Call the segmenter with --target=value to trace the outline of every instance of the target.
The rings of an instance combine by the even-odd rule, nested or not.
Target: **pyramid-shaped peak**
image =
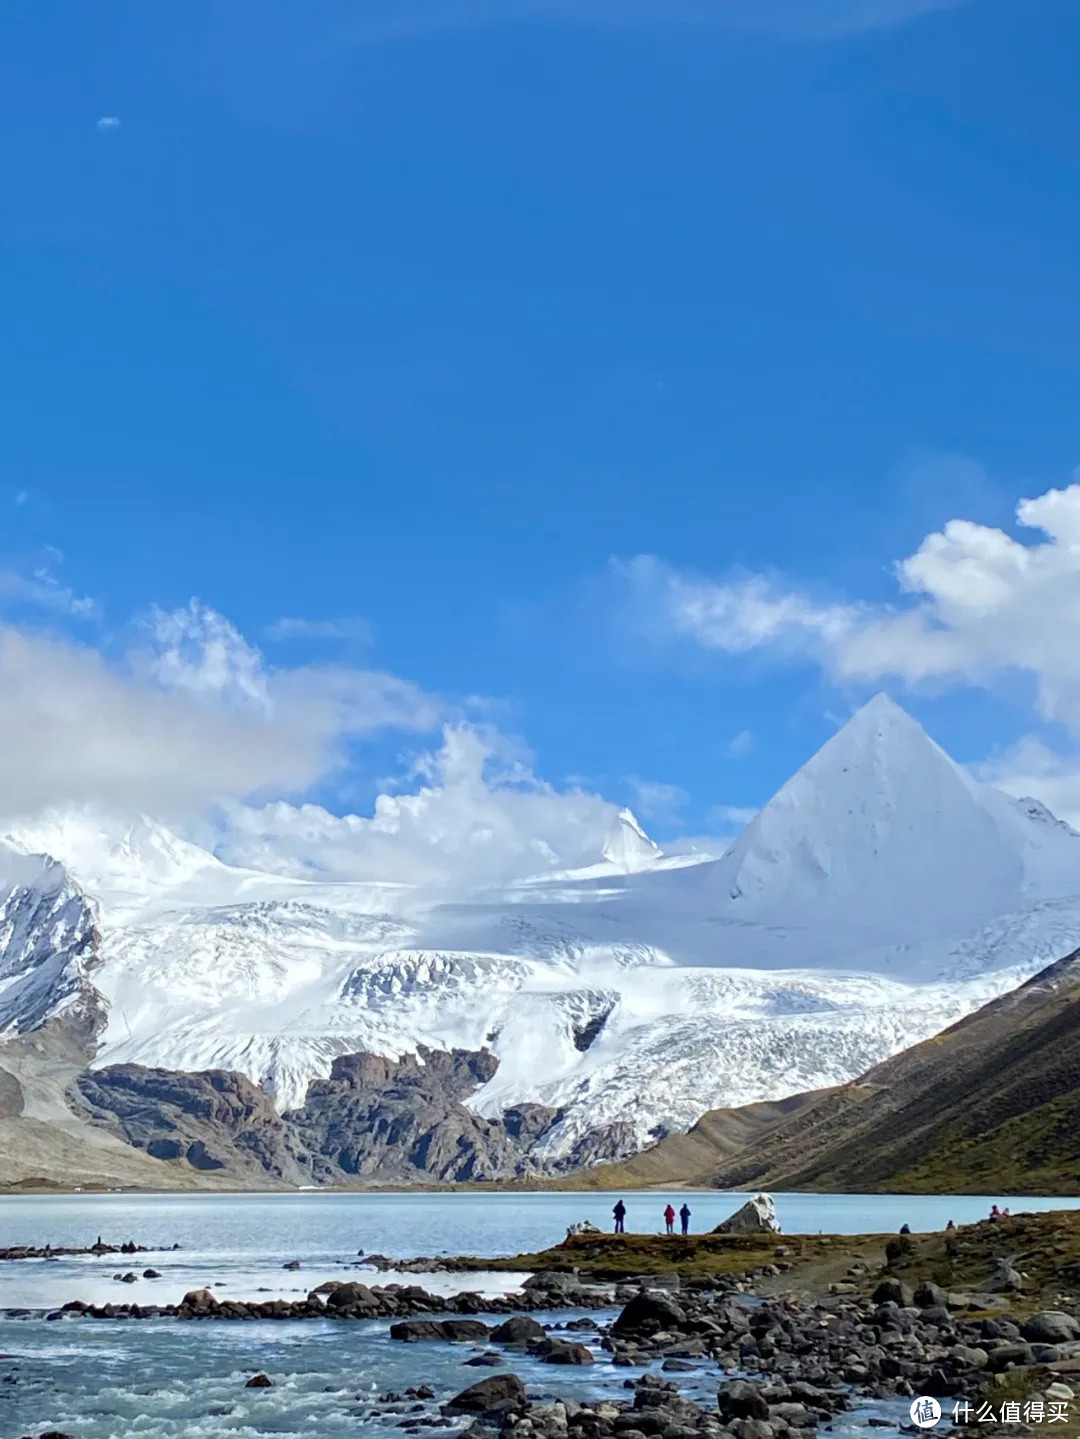
[[[771,798],[720,862],[716,872],[725,912],[744,921],[819,930],[826,919],[875,933],[910,937],[921,928],[934,936],[961,934],[973,919],[1020,907],[1028,895],[1080,890],[1080,845],[1075,837],[1038,822],[1002,794],[973,780],[892,698],[880,693],[854,714]]]
[[[837,735],[847,735],[852,738],[904,736],[920,739],[935,749],[939,748],[916,719],[886,693],[879,692],[857,710],[837,731]]]

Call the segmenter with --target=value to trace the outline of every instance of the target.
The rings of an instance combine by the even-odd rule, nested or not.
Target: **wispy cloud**
[[[14,600],[20,604],[83,620],[99,618],[100,610],[98,603],[90,597],[80,595],[57,578],[53,571],[54,566],[62,563],[63,557],[58,550],[48,548],[33,560],[11,561],[0,570],[0,599]],[[16,496],[16,504],[23,502]]]
[[[749,730],[743,729],[730,740],[726,747],[726,754],[731,758],[737,759],[746,757],[754,747],[754,734]]]
[[[689,795],[681,786],[665,782],[644,780],[636,776],[629,776],[628,781],[634,795],[632,807],[638,817],[656,822],[671,824],[678,821],[680,813],[689,800]]]
[[[345,616],[339,618],[323,619],[281,618],[265,629],[266,638],[275,642],[294,640],[339,640],[367,644],[371,643],[373,636],[373,626],[369,620],[361,616]]]
[[[104,116],[97,119],[96,126],[99,132],[106,133],[120,128],[121,122],[119,118],[114,116]]]
[[[1019,526],[1042,536],[1026,544],[1000,529],[957,518],[925,538],[916,552],[895,566],[898,597],[888,604],[824,597],[774,576],[751,573],[715,581],[675,569],[649,556],[615,567],[628,596],[628,611],[649,625],[651,637],[687,640],[705,649],[735,655],[759,651],[784,659],[818,664],[833,680],[871,684],[890,677],[907,684],[988,686],[1010,672],[1027,675],[1034,683],[1038,710],[1044,719],[1060,721],[1080,736],[1080,677],[1075,638],[1080,631],[1080,482],[1020,502],[1015,512]]]
[[[709,810],[708,816],[709,822],[724,830],[741,830],[755,817],[758,811],[752,808],[728,805],[718,805]]]
[[[931,11],[952,8],[968,0],[406,0],[398,5],[374,0],[359,0],[341,34],[341,42],[362,45],[419,39],[443,31],[496,26],[531,20],[545,20],[616,27],[663,24],[743,29],[794,38],[823,39],[899,25]]]

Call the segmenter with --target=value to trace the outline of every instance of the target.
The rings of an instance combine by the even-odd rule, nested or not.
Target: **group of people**
[[[619,1234],[625,1233],[626,1206],[620,1198],[613,1207],[614,1223],[614,1233]],[[672,1236],[675,1231],[674,1226],[677,1215],[673,1205],[669,1202],[663,1211],[666,1233]],[[689,1232],[689,1225],[691,1217],[691,1211],[685,1200],[677,1214],[681,1222],[681,1233],[686,1236]]]

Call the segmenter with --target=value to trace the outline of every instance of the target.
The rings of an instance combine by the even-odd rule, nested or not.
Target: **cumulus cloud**
[[[1080,734],[1080,677],[1075,636],[1080,630],[1080,483],[1020,502],[1015,513],[1020,526],[1043,537],[1023,542],[996,528],[957,518],[926,538],[915,553],[895,566],[899,595],[894,604],[878,604],[821,597],[772,576],[749,574],[718,581],[686,574],[645,556],[618,568],[633,597],[636,615],[646,615],[653,631],[690,640],[707,649],[734,654],[763,651],[791,659],[813,659],[835,680],[870,683],[891,677],[908,684],[988,685],[1006,673],[1022,673],[1033,681],[1039,714]]]
[[[414,766],[411,793],[380,793],[370,817],[348,814],[340,817],[317,805],[275,802],[260,806],[231,805],[225,812],[217,846],[220,856],[233,863],[303,878],[367,880],[463,890],[596,862],[621,823],[618,806],[577,788],[561,791],[537,778],[529,761],[494,731],[459,723],[445,728],[439,750],[423,754]]]
[[[0,624],[0,791],[7,814],[31,814],[52,805],[95,802],[120,810],[144,810],[163,818],[190,815],[219,800],[268,793],[299,794],[344,763],[349,741],[385,728],[418,731],[433,729],[445,715],[442,704],[406,681],[380,672],[328,666],[272,670],[226,619],[194,601],[179,611],[152,611],[140,628],[137,646],[117,659],[62,635],[26,632],[11,624]]]
[[[361,616],[345,616],[340,618],[326,619],[281,618],[265,629],[265,636],[272,641],[309,640],[340,640],[369,644],[373,637],[373,627],[370,621]]]
[[[224,860],[291,876],[371,880],[460,891],[598,861],[610,840],[631,847],[638,842],[615,804],[575,786],[560,790],[536,777],[530,756],[492,728],[466,724],[446,703],[391,673],[336,665],[273,667],[225,616],[196,600],[175,610],[151,609],[134,627],[134,643],[116,657],[60,634],[27,631],[0,623],[0,805],[7,822],[18,824],[74,808],[120,817],[146,813],[212,845]],[[302,798],[331,774],[348,770],[351,742],[379,731],[418,734],[442,731],[441,745],[421,753],[397,786],[385,782],[370,815],[337,815]]]

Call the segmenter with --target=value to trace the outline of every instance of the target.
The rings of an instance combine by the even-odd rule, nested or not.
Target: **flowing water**
[[[327,1278],[354,1276],[376,1281],[358,1250],[397,1258],[465,1253],[492,1256],[534,1250],[561,1239],[568,1224],[586,1218],[606,1229],[614,1196],[602,1194],[302,1194],[291,1195],[180,1196],[86,1195],[0,1198],[0,1244],[90,1245],[97,1238],[159,1246],[152,1254],[0,1263],[0,1439],[60,1430],[84,1439],[122,1439],[136,1435],[201,1439],[272,1436],[400,1435],[400,1414],[367,1418],[371,1399],[383,1392],[427,1383],[440,1401],[489,1371],[464,1366],[477,1347],[439,1344],[403,1345],[388,1340],[387,1323],[46,1320],[44,1313],[72,1298],[165,1304],[194,1287],[211,1287],[222,1298],[298,1297]],[[994,1201],[1013,1210],[1080,1207],[1080,1199],[778,1195],[777,1210],[785,1233],[894,1232],[905,1222],[916,1231],[984,1217]],[[536,1395],[622,1395],[627,1371],[613,1368],[596,1346],[593,1368],[558,1371],[515,1356],[513,1366]],[[494,1291],[516,1286],[521,1277],[502,1275],[409,1275],[409,1281],[450,1292],[465,1288]],[[687,1192],[694,1231],[711,1228],[741,1203],[742,1196]],[[659,1230],[666,1193],[628,1195],[628,1229]],[[709,1401],[715,1392],[716,1370],[707,1366],[678,1378],[685,1393]],[[150,1267],[162,1276],[124,1285],[113,1276]],[[274,1388],[248,1391],[244,1381],[258,1370],[272,1375]],[[838,1436],[866,1422],[856,1416],[837,1423]],[[7,1317],[3,1311],[17,1306],[37,1311],[26,1317]],[[281,1266],[299,1259],[299,1273]],[[574,1317],[562,1310],[552,1322]]]

